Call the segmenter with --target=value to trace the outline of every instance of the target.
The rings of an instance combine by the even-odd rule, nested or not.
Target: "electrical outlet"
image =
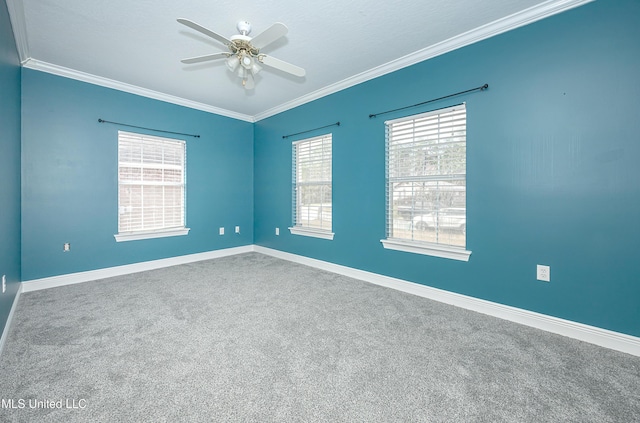
[[[219,235],[224,235],[224,227],[220,227],[219,230]]]
[[[280,232],[278,227],[276,227],[275,230],[275,235],[279,236]]]
[[[65,252],[69,252],[70,250],[70,243],[64,243],[63,247],[63,251]]]
[[[541,281],[550,282],[550,266],[544,265],[537,265],[537,280]]]
[[[235,228],[235,233],[238,234],[240,233],[240,228],[241,227],[237,226]]]
[[[5,293],[6,291],[6,275],[2,275],[2,293]]]

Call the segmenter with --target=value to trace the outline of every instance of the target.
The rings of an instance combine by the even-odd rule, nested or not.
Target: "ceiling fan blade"
[[[304,69],[284,61],[265,55],[259,55],[259,61],[263,64],[299,77],[304,77],[306,73]]]
[[[187,64],[191,64],[203,62],[221,58],[225,58],[229,56],[229,53],[221,52],[217,53],[184,59],[181,60],[181,62]]]
[[[270,27],[262,32],[251,39],[251,43],[255,48],[260,49],[268,45],[287,34],[288,28],[284,24],[280,23],[275,23]]]
[[[226,45],[231,44],[231,41],[225,37],[214,32],[198,24],[187,19],[180,18],[176,20],[182,24],[191,28],[216,40],[217,40]]]

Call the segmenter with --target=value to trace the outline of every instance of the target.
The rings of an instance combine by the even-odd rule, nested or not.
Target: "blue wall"
[[[3,209],[0,218],[0,271],[9,277],[9,293],[0,297],[0,328],[4,324],[19,281],[102,268],[253,243],[625,333],[640,337],[640,261],[634,256],[640,243],[640,135],[640,43],[640,3],[633,0],[609,1],[601,0],[356,86],[252,124],[27,69],[21,74],[5,7],[0,10],[0,124],[0,186]],[[397,108],[484,84],[489,83],[490,89],[407,111],[417,113],[466,101],[468,116],[468,249],[473,251],[468,263],[382,249],[380,241],[385,235],[384,120],[403,116],[400,112],[369,120],[369,113]],[[98,118],[181,132],[201,134],[202,138],[187,138],[187,225],[192,229],[188,236],[116,243],[113,237],[117,226],[117,126],[97,123]],[[334,241],[291,235],[286,228],[291,225],[291,141],[281,136],[336,122],[343,124],[333,129]],[[551,265],[551,284],[535,281],[535,267],[537,263]],[[61,251],[64,242],[71,242],[71,253]],[[234,225],[241,225],[241,235],[232,234]],[[225,236],[217,235],[220,225],[228,230]]]
[[[640,117],[640,24],[640,1],[598,1],[367,82],[258,122],[255,128],[255,244],[341,264],[640,337],[640,261],[637,256],[640,243]],[[385,235],[384,120],[456,104],[465,101],[468,106],[467,247],[473,252],[468,263],[383,249],[380,241]],[[291,225],[291,139],[283,140],[283,135],[338,122],[343,125],[333,128],[334,241],[291,235],[286,228]],[[373,119],[368,114],[405,106],[470,88],[489,83],[490,89]],[[536,282],[536,264],[550,264],[552,283]],[[280,237],[274,234],[274,227],[280,227]]]
[[[0,277],[6,274],[7,282],[7,290],[5,294],[0,293],[0,333],[3,330],[20,282],[20,209],[21,205],[20,194],[20,138],[21,134],[20,117],[20,64],[6,4],[3,0],[0,4]]]
[[[253,124],[23,68],[22,79],[22,279],[26,281],[39,278],[244,245],[253,243]],[[201,135],[201,138],[183,137],[187,143],[187,226],[192,229],[187,236],[172,237],[116,243],[114,236],[117,232],[117,129],[156,135],[164,134],[98,123],[98,118],[146,127]],[[63,252],[64,242],[71,242],[71,252]],[[225,236],[218,236],[218,227],[226,227]],[[232,228],[238,224],[242,233],[234,234]]]

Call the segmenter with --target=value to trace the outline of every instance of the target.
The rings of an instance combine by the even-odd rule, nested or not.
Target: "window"
[[[185,235],[190,231],[185,225],[186,141],[118,131],[118,233],[115,237],[117,242],[168,236]]]
[[[329,134],[313,138],[299,141],[293,143],[292,165],[293,199],[293,227],[289,228],[292,234],[303,235],[327,239],[333,239],[332,226],[332,135]]]
[[[381,242],[386,248],[467,261],[471,252],[466,250],[466,108],[464,104],[457,106],[385,122],[386,132],[387,238]]]

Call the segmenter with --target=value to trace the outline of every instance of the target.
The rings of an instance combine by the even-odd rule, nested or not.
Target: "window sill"
[[[305,228],[297,226],[298,227],[289,227],[291,234],[298,235],[313,237],[330,240],[333,240],[335,234],[330,231],[317,229]]]
[[[383,239],[381,242],[385,249],[389,249],[406,252],[438,257],[462,261],[468,261],[472,252],[459,247],[446,246],[430,243],[414,242],[396,239]]]
[[[155,231],[137,232],[117,234],[114,235],[116,242],[121,242],[139,240],[157,238],[187,235],[191,228],[175,228],[177,229],[161,230]]]

